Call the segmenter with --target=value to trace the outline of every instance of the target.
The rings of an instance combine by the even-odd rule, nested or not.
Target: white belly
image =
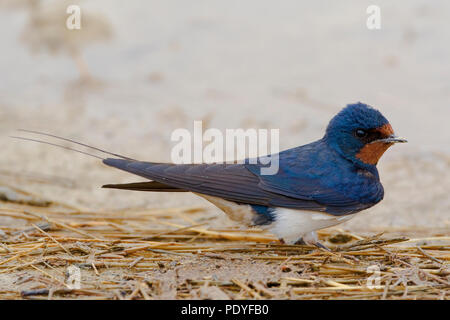
[[[257,227],[268,230],[284,241],[289,244],[293,244],[301,238],[307,238],[314,242],[317,235],[311,233],[315,231],[342,223],[352,218],[355,214],[340,216],[335,216],[330,214],[318,212],[293,209],[283,208],[276,208],[274,212],[275,218],[272,223],[264,225],[257,225]],[[209,201],[224,211],[230,219],[234,220],[249,226],[253,226],[254,217],[258,214],[253,211],[250,205],[244,204],[238,204],[216,197],[209,196],[201,194],[196,194]]]
[[[334,216],[330,214],[318,212],[300,210],[284,208],[277,208],[275,211],[276,218],[274,222],[266,227],[266,229],[275,234],[278,238],[282,238],[287,243],[293,244],[302,237],[314,231],[333,226],[347,221],[356,215],[355,214],[340,216]]]

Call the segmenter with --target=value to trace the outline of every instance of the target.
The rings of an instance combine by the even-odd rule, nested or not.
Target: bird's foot
[[[319,248],[322,249],[323,249],[327,251],[331,252],[331,249],[330,249],[326,246],[319,242],[316,242],[314,245]]]
[[[302,245],[313,245],[321,249],[323,249],[327,251],[331,251],[330,249],[318,241],[318,237],[316,232],[312,232],[305,235],[296,241],[295,244]]]
[[[307,245],[307,243],[302,239],[304,238],[300,238],[293,244],[298,245]]]

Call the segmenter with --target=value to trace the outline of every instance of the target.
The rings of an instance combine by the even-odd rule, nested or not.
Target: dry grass
[[[36,202],[9,201],[0,202],[0,220],[10,222],[0,228],[0,299],[274,299],[448,299],[450,276],[450,238],[443,232],[425,230],[421,233],[409,230],[405,233],[421,235],[414,239],[380,234],[367,238],[338,229],[330,229],[320,233],[320,237],[334,252],[329,252],[306,246],[291,246],[278,243],[271,235],[258,230],[242,230],[230,228],[222,230],[209,228],[207,223],[212,216],[201,207],[90,212],[60,203],[53,203],[36,206]],[[81,271],[81,288],[72,290],[68,284],[66,271],[69,266],[77,266]],[[374,265],[379,271],[379,280],[369,289],[367,279],[377,274],[370,273]]]

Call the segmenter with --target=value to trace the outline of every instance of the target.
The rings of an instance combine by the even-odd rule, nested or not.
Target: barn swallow
[[[171,164],[139,161],[60,137],[33,131],[23,130],[28,132],[42,134],[82,145],[113,156],[105,158],[96,156],[107,165],[142,177],[151,181],[123,184],[107,184],[104,188],[159,192],[191,192],[208,200],[227,214],[229,218],[249,226],[256,226],[270,231],[282,241],[289,244],[302,243],[325,248],[318,240],[316,231],[348,221],[359,212],[375,205],[383,199],[384,192],[376,165],[385,151],[395,143],[407,142],[407,140],[396,136],[389,122],[379,111],[368,105],[360,103],[349,104],[331,119],[322,138],[311,143],[283,151],[273,156],[279,156],[279,171],[272,175],[262,175],[260,169],[265,164],[245,162],[241,164]]]

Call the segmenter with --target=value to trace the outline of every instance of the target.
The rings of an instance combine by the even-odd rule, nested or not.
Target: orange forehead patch
[[[392,143],[374,142],[365,145],[359,152],[356,156],[359,159],[364,163],[369,164],[376,165],[381,157],[388,148],[394,144]],[[392,126],[388,123],[377,129],[377,131],[381,133],[382,137],[388,137],[394,134]]]
[[[384,137],[387,137],[394,134],[394,132],[391,125],[388,123],[377,129]]]

